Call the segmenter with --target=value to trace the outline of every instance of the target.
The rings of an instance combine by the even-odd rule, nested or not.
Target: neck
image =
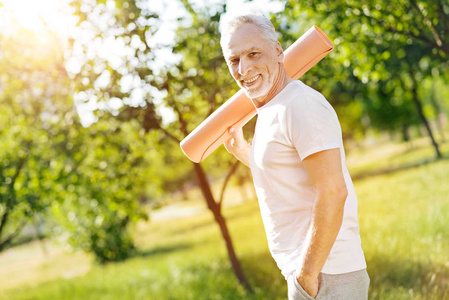
[[[289,83],[293,81],[293,80],[287,73],[285,69],[282,64],[279,64],[279,68],[278,73],[271,88],[266,95],[257,98],[251,99],[253,103],[257,108],[261,107],[270,101],[286,87]]]

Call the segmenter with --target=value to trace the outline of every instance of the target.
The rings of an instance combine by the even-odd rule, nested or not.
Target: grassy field
[[[286,284],[269,253],[256,200],[251,200],[240,204],[226,207],[225,212],[237,252],[247,276],[254,289],[251,294],[238,285],[232,272],[219,231],[208,211],[204,209],[194,210],[195,214],[174,219],[162,218],[137,225],[135,237],[140,254],[123,262],[100,266],[93,264],[90,256],[78,253],[68,253],[59,247],[48,244],[49,253],[45,258],[37,243],[20,246],[0,255],[0,299],[113,299],[206,299],[286,299]],[[362,239],[371,279],[370,299],[449,299],[449,182],[449,160],[441,160],[391,173],[367,177],[355,182],[356,190],[359,197],[359,215]],[[376,160],[383,164],[387,155],[381,151],[355,153],[347,161],[360,171],[364,164],[370,169]],[[420,147],[413,151],[390,147],[386,152],[401,159],[401,153],[412,161],[425,160],[433,154]],[[199,202],[192,201],[192,206]]]

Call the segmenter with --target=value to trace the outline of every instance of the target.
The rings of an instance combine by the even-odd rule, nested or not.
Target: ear
[[[276,42],[278,43],[275,46],[275,50],[277,55],[278,61],[279,62],[283,63],[284,57],[284,53],[281,45],[280,42]]]

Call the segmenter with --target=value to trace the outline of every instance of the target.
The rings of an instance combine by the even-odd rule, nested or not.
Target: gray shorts
[[[321,273],[319,277],[319,290],[316,298],[313,298],[304,291],[293,275],[287,278],[288,286],[288,300],[331,300],[368,300],[368,289],[370,280],[366,269],[357,271],[341,274],[327,274]]]

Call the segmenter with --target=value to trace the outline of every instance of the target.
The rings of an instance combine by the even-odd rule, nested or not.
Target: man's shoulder
[[[283,98],[286,105],[288,105],[292,103],[293,102],[297,102],[298,99],[302,99],[306,97],[307,93],[306,85],[300,81],[299,80],[295,80],[288,85],[285,93]]]
[[[321,93],[318,92],[306,84],[301,81],[297,80],[289,84],[292,85],[291,86],[286,96],[287,96],[285,100],[285,104],[288,108],[295,109],[301,108],[302,106],[307,105],[308,102],[316,100],[318,97],[322,97]]]
[[[322,94],[316,90],[300,81],[297,81],[291,90],[291,95],[290,93],[285,102],[285,116],[287,119],[307,119],[314,115],[326,115],[329,117],[334,116],[335,112],[332,106]]]
[[[299,80],[297,80],[297,85],[298,91],[301,90],[301,92],[310,96],[315,96],[324,97],[321,92]]]

